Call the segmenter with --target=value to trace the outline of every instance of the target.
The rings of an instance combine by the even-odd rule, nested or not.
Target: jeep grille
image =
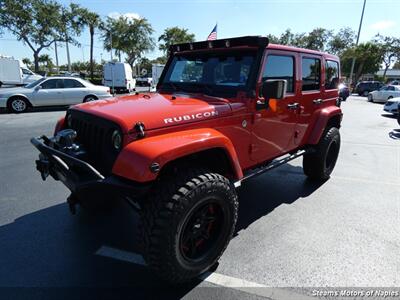
[[[93,115],[72,109],[67,113],[71,114],[71,128],[77,132],[77,143],[83,145],[83,147],[87,152],[87,157],[86,161],[91,164],[104,175],[108,175],[111,173],[112,167],[118,155],[118,153],[112,146],[111,140],[112,132],[120,128],[115,123]]]

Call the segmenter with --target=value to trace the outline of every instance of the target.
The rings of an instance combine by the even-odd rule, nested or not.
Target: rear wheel
[[[361,94],[366,97],[367,97],[369,92],[370,91],[365,91]]]
[[[325,180],[329,179],[330,175],[334,169],[338,156],[340,148],[340,136],[339,129],[335,127],[332,127],[325,131],[319,143],[314,148],[315,152],[304,155],[303,160],[303,170],[306,176],[314,180]]]
[[[93,95],[89,95],[85,97],[83,101],[85,104],[85,102],[89,102],[94,101],[99,99],[95,96]]]
[[[205,272],[215,264],[226,248],[233,234],[237,218],[238,206],[237,196],[234,188],[228,179],[218,174],[195,170],[190,170],[178,176],[169,176],[167,181],[162,180],[155,190],[154,198],[149,200],[143,207],[142,220],[145,260],[156,273],[163,279],[170,282],[177,283],[188,281]]]
[[[369,102],[373,102],[373,98],[372,94],[369,94],[368,96],[368,100]]]
[[[29,104],[27,100],[21,97],[17,97],[10,99],[8,102],[8,107],[11,112],[16,113],[21,113],[26,112],[29,106]]]

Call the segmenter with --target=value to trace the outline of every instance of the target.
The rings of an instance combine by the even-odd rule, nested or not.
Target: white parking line
[[[296,293],[280,288],[272,288],[265,285],[241,279],[217,273],[213,272],[207,272],[198,277],[202,280],[218,286],[239,290],[246,293],[269,298],[276,300],[296,299],[299,300],[315,300],[316,298],[301,294]],[[138,254],[115,248],[106,246],[102,246],[94,253],[97,255],[131,263],[142,266],[147,266],[142,256]]]

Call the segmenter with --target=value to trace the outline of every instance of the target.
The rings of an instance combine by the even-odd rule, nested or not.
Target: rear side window
[[[339,67],[338,62],[329,60],[326,62],[325,73],[325,79],[326,77],[325,84],[325,89],[336,89],[338,88],[339,78]]]
[[[302,58],[302,91],[318,90],[320,89],[321,73],[321,64],[320,59],[312,58]]]
[[[69,79],[65,79],[64,82],[64,88],[79,88],[84,87],[84,85],[78,81],[77,80]]]
[[[287,92],[292,93],[294,92],[294,57],[290,56],[270,55],[267,57],[267,61],[263,72],[262,81],[272,79],[282,79],[287,81]]]

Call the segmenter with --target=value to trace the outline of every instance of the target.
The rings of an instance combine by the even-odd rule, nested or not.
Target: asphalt
[[[400,127],[392,116],[383,114],[382,105],[369,103],[362,97],[351,96],[342,106],[344,117],[341,131],[342,145],[338,162],[330,180],[318,185],[309,182],[303,174],[300,158],[271,172],[244,183],[239,191],[240,201],[239,218],[236,233],[215,271],[220,275],[290,292],[296,295],[311,294],[303,287],[400,287],[400,234],[398,229],[400,224]],[[0,113],[0,291],[2,299],[42,299],[84,297],[131,296],[136,299],[162,294],[163,298],[208,299],[284,299],[278,294],[254,292],[201,280],[179,287],[169,287],[163,283],[143,265],[100,255],[98,251],[103,247],[141,254],[137,235],[138,215],[123,202],[108,216],[93,216],[80,212],[74,216],[70,215],[65,200],[68,195],[67,188],[51,179],[43,183],[35,169],[34,162],[38,153],[28,141],[33,136],[52,133],[56,120],[65,113],[64,109],[45,109],[18,115]]]

